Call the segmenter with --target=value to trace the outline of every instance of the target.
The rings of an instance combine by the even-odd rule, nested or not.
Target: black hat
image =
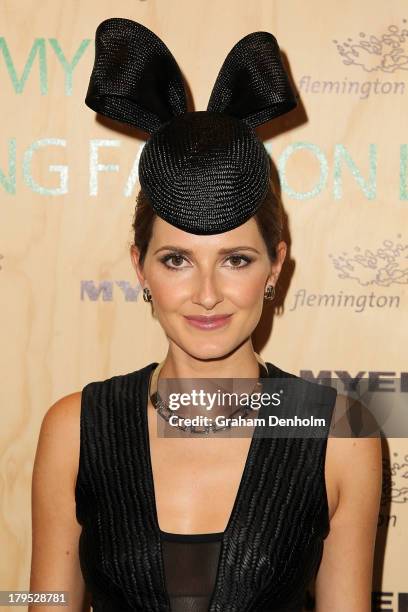
[[[216,234],[238,227],[255,214],[268,190],[270,173],[268,153],[253,128],[297,107],[297,100],[283,65],[277,40],[271,33],[261,31],[250,33],[236,43],[225,59],[214,85],[206,111],[187,112],[187,99],[180,68],[168,48],[158,36],[141,24],[125,18],[109,18],[97,27],[95,39],[95,60],[85,101],[88,106],[98,113],[148,132],[150,136],[142,151],[139,162],[139,180],[156,214],[174,226],[194,234]]]

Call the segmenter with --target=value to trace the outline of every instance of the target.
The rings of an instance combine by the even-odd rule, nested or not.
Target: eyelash
[[[169,266],[166,262],[172,259],[177,258],[181,258],[185,260],[184,256],[178,253],[169,253],[159,260],[164,264],[166,268],[170,270],[184,269],[180,266]],[[236,254],[228,256],[227,260],[232,258],[236,259],[237,258],[241,259],[247,262],[245,265],[235,266],[231,266],[231,269],[239,269],[246,268],[253,260],[249,257],[245,255]]]

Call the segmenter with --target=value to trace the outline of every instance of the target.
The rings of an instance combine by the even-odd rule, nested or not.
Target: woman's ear
[[[272,284],[275,286],[277,282],[285,259],[287,251],[287,246],[284,241],[280,241],[276,247],[276,257],[275,261],[271,265],[271,272],[267,280],[267,284]]]
[[[131,245],[130,249],[130,253],[132,264],[136,272],[140,285],[144,288],[145,281],[145,277],[143,267],[140,263],[140,251],[136,245]]]

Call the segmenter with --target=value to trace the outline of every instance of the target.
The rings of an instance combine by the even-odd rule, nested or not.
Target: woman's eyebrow
[[[259,254],[258,250],[254,248],[249,246],[244,245],[242,246],[238,246],[226,248],[219,249],[218,254],[224,254],[232,252],[239,250],[247,250],[252,251]],[[173,245],[166,245],[156,250],[153,254],[155,254],[162,250],[173,250],[184,254],[191,255],[194,253],[191,250],[180,247]]]

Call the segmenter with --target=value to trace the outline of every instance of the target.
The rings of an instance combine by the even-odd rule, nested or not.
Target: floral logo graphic
[[[408,244],[402,244],[399,240],[395,242],[387,239],[383,241],[382,246],[375,251],[368,249],[363,250],[359,247],[355,247],[352,255],[344,251],[340,256],[328,255],[332,260],[335,269],[339,272],[338,277],[356,280],[362,286],[376,285],[386,287],[396,284],[408,284]],[[396,238],[400,239],[402,235],[398,234]]]
[[[390,502],[403,504],[408,501],[408,454],[402,460],[398,459],[398,452],[393,453],[394,459],[383,459],[383,471],[382,496],[381,505],[384,505]]]
[[[356,65],[361,67],[367,72],[381,71],[387,73],[392,73],[398,70],[408,70],[408,30],[405,25],[408,19],[402,19],[403,25],[401,28],[396,25],[390,25],[386,31],[379,37],[375,35],[368,35],[364,32],[359,32],[359,38],[355,41],[349,37],[345,42],[333,41],[345,65]]]

